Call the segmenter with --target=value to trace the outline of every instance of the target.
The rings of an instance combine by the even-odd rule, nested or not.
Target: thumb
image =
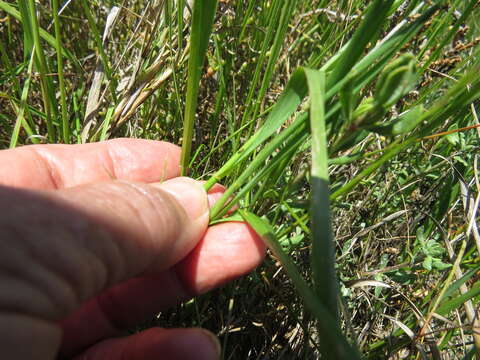
[[[200,183],[188,178],[178,178],[154,186],[120,181],[89,185],[56,191],[37,191],[0,187],[0,264],[0,346],[10,358],[20,359],[36,357],[46,359],[58,349],[60,342],[60,330],[55,323],[79,307],[86,300],[115,284],[149,271],[160,271],[175,264],[189,253],[201,238],[208,225],[208,204],[207,195]],[[32,346],[24,347],[25,339],[36,339]]]
[[[0,254],[0,261],[9,272],[2,275],[16,274],[9,283],[9,292],[0,292],[0,308],[49,319],[59,319],[71,312],[87,299],[92,297],[108,287],[143,273],[164,270],[181,260],[193,249],[206,230],[208,223],[208,202],[206,193],[200,183],[188,178],[177,178],[154,186],[142,184],[116,181],[89,185],[62,190],[41,192],[21,189],[0,188],[0,228],[0,242],[4,245]]]

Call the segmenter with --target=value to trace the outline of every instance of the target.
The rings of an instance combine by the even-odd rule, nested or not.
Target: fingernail
[[[176,199],[182,206],[191,220],[195,220],[208,214],[209,210],[208,200],[206,191],[200,183],[188,177],[180,177],[165,181],[165,182],[153,184],[152,185],[165,191],[174,196]]]

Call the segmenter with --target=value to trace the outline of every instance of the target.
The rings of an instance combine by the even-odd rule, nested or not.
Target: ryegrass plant
[[[476,311],[480,295],[477,279],[480,236],[476,224],[480,188],[477,166],[478,142],[479,54],[480,35],[477,0],[315,1],[289,0],[226,0],[222,1],[126,0],[117,11],[113,0],[70,2],[62,9],[57,2],[0,1],[0,105],[0,138],[4,147],[39,142],[87,142],[121,136],[130,136],[182,142],[182,173],[206,180],[206,189],[221,181],[228,189],[211,211],[212,222],[245,219],[264,239],[271,250],[264,266],[248,277],[163,315],[162,324],[207,326],[224,340],[226,359],[265,358],[367,358],[473,358],[480,343]],[[240,214],[229,212],[235,204]],[[118,21],[106,24],[108,16]]]

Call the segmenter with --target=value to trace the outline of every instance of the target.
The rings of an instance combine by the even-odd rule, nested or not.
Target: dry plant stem
[[[100,96],[102,84],[105,77],[105,66],[104,64],[106,56],[101,55],[101,52],[98,53],[94,77],[90,89],[87,102],[84,121],[88,124],[87,128],[90,128],[92,119],[96,114],[101,104],[101,98]],[[114,6],[110,11],[108,15],[102,38],[102,49],[107,45],[107,41],[112,32],[113,26],[120,13],[120,8]],[[88,134],[88,129],[84,134],[84,140],[86,140],[85,134]]]
[[[476,222],[476,212],[478,208],[478,201],[480,198],[480,183],[478,177],[478,156],[475,156],[474,161],[474,175],[477,192],[477,199],[474,200],[469,191],[466,185],[463,181],[460,181],[463,205],[467,221],[470,224],[467,228],[466,238],[474,238],[477,248],[480,253],[480,238]],[[480,329],[480,325],[479,312],[475,308],[472,301],[468,300],[464,305],[467,316],[469,321],[472,325],[473,329],[472,333],[477,351],[477,356],[480,356],[480,335],[478,332]],[[469,291],[468,287],[464,284],[462,284],[459,289],[461,294],[465,294]],[[448,242],[447,247],[450,257],[453,255],[453,250]],[[460,269],[458,269],[456,275],[459,280],[463,275]]]

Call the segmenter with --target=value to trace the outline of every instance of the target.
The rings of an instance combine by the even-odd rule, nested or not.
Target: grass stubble
[[[224,359],[398,358],[471,359],[479,356],[478,318],[480,237],[476,223],[480,189],[478,172],[479,124],[477,109],[480,92],[478,3],[472,0],[430,1],[323,1],[279,0],[251,1],[229,0],[203,2],[164,0],[124,1],[120,6],[112,1],[48,2],[0,1],[0,138],[3,148],[38,142],[87,142],[122,136],[167,140],[182,144],[182,172],[207,180],[207,188],[220,181],[227,186],[227,193],[212,210],[212,221],[224,221],[229,208],[237,204],[241,210],[232,219],[244,218],[263,236],[270,250],[264,265],[245,278],[161,314],[146,325],[203,326],[217,333],[224,344]]]

